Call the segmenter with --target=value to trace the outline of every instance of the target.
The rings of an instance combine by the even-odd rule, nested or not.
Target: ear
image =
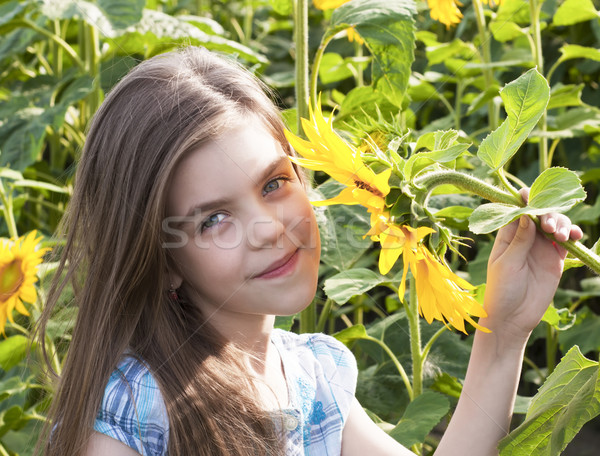
[[[172,268],[166,272],[169,280],[168,288],[172,288],[176,289],[180,288],[183,282],[183,279],[181,275]]]

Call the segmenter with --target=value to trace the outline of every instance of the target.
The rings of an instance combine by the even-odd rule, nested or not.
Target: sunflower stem
[[[407,304],[407,314],[409,326],[410,341],[411,355],[413,367],[413,379],[412,384],[413,394],[412,401],[422,393],[422,381],[423,353],[421,349],[421,339],[418,306],[418,301],[414,276],[411,275],[409,279],[409,300]]]
[[[544,72],[544,62],[542,50],[542,44],[540,22],[541,2],[538,0],[529,0],[531,23],[531,31],[533,40],[534,54],[537,69],[542,75]],[[544,133],[547,131],[547,113],[545,109],[538,123],[541,133],[539,145],[539,167],[540,173],[544,171],[550,166],[548,150],[548,140]]]
[[[412,365],[412,389],[413,394],[411,398],[411,402],[422,393],[423,371],[423,363],[424,359],[423,352],[421,348],[421,338],[418,305],[418,300],[414,275],[409,274],[409,298],[408,303],[404,302],[405,307],[407,312],[407,316],[409,325],[409,331]],[[412,451],[419,455],[422,454],[422,444],[416,444],[412,446]]]
[[[519,206],[524,206],[523,201],[515,196],[483,181],[469,174],[451,170],[429,172],[418,177],[414,181],[415,186],[426,189],[429,193],[436,187],[443,184],[450,184],[480,196],[490,201]]]
[[[486,88],[490,89],[493,85],[494,79],[492,68],[488,65],[492,62],[491,56],[489,32],[487,30],[485,16],[483,6],[480,0],[473,0],[473,6],[479,35],[481,44],[483,63],[486,64],[483,69],[483,74]],[[493,99],[488,102],[488,121],[491,132],[496,129],[498,125],[498,116]]]
[[[363,336],[365,339],[373,342],[379,345],[386,353],[390,358],[393,363],[397,369],[404,383],[408,393],[410,401],[412,401],[414,397],[413,393],[413,389],[411,385],[410,381],[406,372],[396,356],[386,344],[380,340],[374,337],[368,335],[365,337]]]
[[[302,131],[301,118],[309,118],[308,102],[309,104],[308,51],[308,4],[307,0],[294,0],[294,40],[296,56],[295,61],[295,75],[296,91],[297,113],[297,124],[299,135]]]
[[[4,185],[1,178],[0,181],[0,199],[2,203],[2,208],[7,226],[9,237],[16,239],[18,238],[18,233],[14,217],[12,203],[12,198],[6,193]]]

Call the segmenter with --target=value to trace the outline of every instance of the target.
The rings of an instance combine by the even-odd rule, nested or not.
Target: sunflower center
[[[380,191],[369,184],[359,180],[354,179],[354,183],[357,188],[358,188],[366,190],[375,195],[379,197],[384,197],[384,196]]]
[[[16,259],[0,267],[0,302],[3,302],[7,300],[19,289],[23,282],[25,277],[22,271],[22,259]]]

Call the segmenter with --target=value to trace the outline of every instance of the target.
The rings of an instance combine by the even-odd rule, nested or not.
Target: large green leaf
[[[534,182],[530,190],[529,201],[527,207],[520,207],[499,203],[491,203],[480,206],[473,211],[469,220],[469,229],[476,234],[490,233],[511,222],[523,214],[540,215],[550,212],[565,212],[579,202],[585,199],[586,195],[576,174],[565,168],[555,167],[545,170]]]
[[[572,25],[581,22],[600,17],[600,14],[596,10],[592,1],[593,0],[565,0],[558,8],[553,18],[553,25],[560,26]]]
[[[352,297],[356,295],[362,294],[383,282],[389,280],[370,269],[364,268],[357,268],[342,271],[326,280],[324,286],[324,290],[328,298],[332,299],[339,304],[344,304]]]
[[[407,448],[418,443],[422,443],[430,432],[449,411],[450,404],[447,398],[442,394],[432,391],[426,391],[417,397],[408,405],[404,414],[398,424],[389,434]]]
[[[559,167],[554,167],[546,170],[538,176],[532,185],[530,190],[528,206],[531,208],[542,209],[548,212],[563,212],[573,207],[576,203],[585,200],[586,194],[579,178],[574,172],[568,169]]]
[[[535,69],[531,69],[516,80],[506,85],[500,93],[507,113],[507,117],[500,127],[490,134],[482,141],[478,153],[479,158],[495,170],[502,167],[518,150],[537,123],[546,108],[550,94],[550,90],[547,82],[541,74]]]
[[[369,49],[373,58],[372,68],[373,80],[373,85],[380,91],[396,106],[401,107],[407,90],[411,67],[414,57],[415,36],[413,15],[417,13],[414,0],[398,0],[391,2],[384,0],[353,0],[334,10],[331,19],[331,34],[342,28],[350,26],[355,27]]]
[[[525,422],[501,441],[499,447],[501,456],[519,456],[523,455],[550,456],[559,455],[586,422],[600,414],[600,381],[598,363],[585,358],[577,347],[573,347],[563,358],[533,399],[527,413]]]

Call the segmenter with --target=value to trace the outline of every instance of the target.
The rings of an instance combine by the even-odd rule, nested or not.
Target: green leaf
[[[486,105],[487,102],[495,98],[499,93],[499,87],[496,83],[491,87],[487,88],[482,92],[476,96],[470,104],[466,113],[466,115],[470,115],[475,111]]]
[[[328,298],[333,300],[340,305],[344,304],[353,296],[362,294],[383,282],[387,280],[386,278],[369,269],[363,268],[355,268],[342,271],[326,280],[324,286],[324,290]]]
[[[528,206],[520,207],[499,203],[490,203],[479,206],[473,212],[469,220],[469,229],[476,234],[483,234],[492,232],[526,214],[533,215],[540,215],[550,212],[564,212],[572,207],[578,202],[585,199],[586,194],[582,187],[579,179],[575,173],[565,168],[554,167],[546,170],[537,178],[531,187]]]
[[[510,21],[500,22],[496,20],[490,22],[490,30],[495,39],[500,42],[505,42],[509,41],[514,40],[522,36],[527,36],[526,31],[514,22]]]
[[[588,59],[596,61],[600,61],[600,50],[595,48],[587,47],[582,46],[573,44],[565,44],[559,49],[562,55],[559,59],[560,62],[562,62],[573,59],[580,58]]]
[[[561,107],[576,106],[582,106],[581,96],[584,85],[583,83],[576,85],[564,85],[559,83],[552,87],[551,94],[547,109],[549,110]]]
[[[566,331],[559,333],[559,341],[561,350],[566,351],[570,349],[574,346],[578,346],[582,353],[586,354],[593,351],[600,350],[600,316],[595,314],[587,308],[581,311],[576,313],[576,320],[574,325]]]
[[[123,29],[136,24],[142,19],[142,14],[145,4],[145,0],[98,0],[97,3],[101,10],[103,10],[115,29]]]
[[[149,54],[162,52],[166,49],[175,48],[183,44],[201,45],[209,49],[239,56],[249,62],[265,64],[269,62],[265,57],[246,46],[218,35],[211,34],[176,16],[171,16],[162,12],[145,9],[141,21],[133,26],[129,27],[124,31],[116,31],[115,35],[111,41],[111,45],[121,54],[138,54],[141,49],[147,49]]]
[[[335,338],[346,345],[347,345],[356,340],[360,339],[364,339],[368,337],[365,327],[361,324],[357,324],[333,334]]]
[[[293,316],[276,316],[274,327],[275,328],[284,329],[282,330],[290,331],[296,318],[295,315],[291,315]]]
[[[558,8],[553,18],[553,25],[560,26],[565,26],[570,25],[600,17],[600,14],[596,10],[592,1],[593,0],[566,0]]]
[[[513,221],[526,212],[526,208],[520,208],[515,206],[498,203],[488,203],[480,206],[474,210],[469,219],[469,230],[476,234],[485,234],[490,233]]]
[[[500,24],[514,22],[520,25],[529,25],[531,20],[530,15],[529,0],[505,0],[501,3],[494,20],[494,21]]]
[[[493,132],[482,141],[478,153],[479,158],[494,170],[501,168],[518,150],[543,114],[549,100],[550,90],[547,82],[541,74],[535,69],[531,69],[516,80],[506,85],[501,92],[508,118]]]
[[[21,362],[26,357],[29,345],[29,339],[22,335],[15,335],[0,341],[0,366],[4,371],[8,371]]]
[[[332,14],[330,33],[334,33],[344,27],[354,26],[372,55],[372,74],[373,86],[382,93],[397,107],[401,107],[408,87],[411,66],[414,59],[415,35],[413,16],[416,12],[415,2],[411,0],[399,0],[392,2],[385,0],[353,0],[335,9]]]
[[[576,320],[576,316],[570,312],[568,308],[563,308],[557,309],[551,304],[543,315],[542,320],[550,325],[559,331],[564,331],[572,327]]]
[[[551,456],[559,455],[586,422],[600,414],[600,381],[598,363],[585,358],[577,347],[573,347],[564,357],[536,394],[529,408],[524,422],[499,443],[500,456],[518,456],[522,455]]]
[[[425,391],[414,399],[407,407],[405,412],[398,424],[389,434],[405,447],[409,447],[418,443],[422,443],[431,431],[448,412],[450,408],[450,404],[447,398],[441,394],[433,391]]]
[[[367,250],[373,244],[369,237],[363,238],[370,228],[370,217],[365,207],[357,205],[334,205],[316,209],[315,213],[319,227],[321,242],[321,261],[339,271],[351,268],[354,264]],[[339,193],[344,186],[330,179],[309,194],[311,200],[331,198]]]
[[[581,204],[576,206],[567,212],[566,215],[571,219],[572,223],[578,224],[581,223],[586,223],[595,224],[600,217],[600,198],[597,197],[595,202],[593,205]]]
[[[291,15],[293,12],[293,4],[292,0],[269,0],[269,3],[277,14],[285,16]]]
[[[325,53],[322,58],[319,68],[319,78],[323,84],[328,84],[352,77],[353,73],[348,64],[343,57],[336,53]]]
[[[458,380],[458,379],[444,372],[443,372],[437,376],[434,382],[431,387],[434,390],[456,399],[459,398],[462,391],[463,386]]]
[[[555,116],[548,116],[548,126],[550,130],[544,135],[549,138],[565,138],[587,136],[586,130],[600,128],[600,109],[590,106],[585,105],[583,106],[574,108]]]
[[[0,26],[4,25],[11,21],[15,17],[19,15],[23,10],[27,4],[16,1],[10,1],[0,5]]]
[[[559,167],[553,167],[546,170],[536,178],[530,189],[528,207],[539,209],[543,209],[548,212],[563,212],[569,209],[579,202],[585,199],[586,193],[581,185],[580,179],[574,172],[568,169]],[[540,215],[537,211],[535,215]]]

